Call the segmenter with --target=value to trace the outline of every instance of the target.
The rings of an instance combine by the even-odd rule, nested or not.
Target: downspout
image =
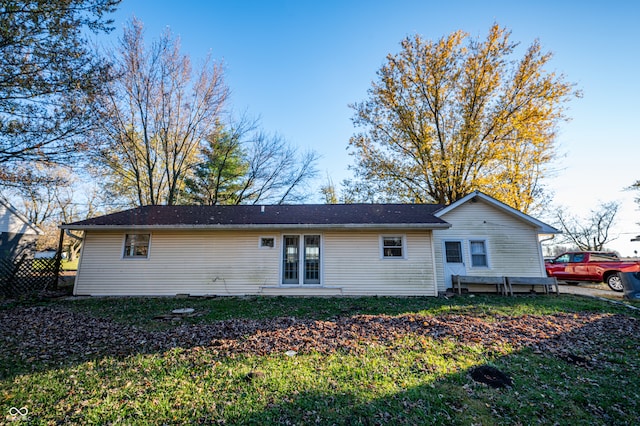
[[[539,257],[541,264],[541,272],[543,272],[545,276],[547,275],[543,252],[542,251],[542,243],[545,242],[553,240],[555,238],[555,234],[551,234],[551,236],[542,240],[539,240],[538,248],[539,252]]]
[[[539,240],[539,243],[542,244],[544,242],[553,240],[555,238],[555,234],[550,234],[552,235],[548,238],[541,240]]]
[[[83,237],[78,236],[72,233],[71,233],[69,229],[65,229],[65,233],[70,237],[76,240],[81,242],[83,241]],[[70,255],[71,253],[71,246],[70,248]]]
[[[65,234],[74,239],[82,241],[83,239],[84,238],[71,233],[69,229],[66,229],[64,230]]]
[[[52,286],[53,291],[58,289],[58,281],[60,276],[61,264],[62,254],[64,235],[64,230],[61,229],[60,232],[58,248],[56,254],[54,267],[55,271],[55,275],[53,279]]]

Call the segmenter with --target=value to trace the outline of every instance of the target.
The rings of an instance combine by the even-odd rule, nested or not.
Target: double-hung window
[[[482,240],[470,240],[471,261],[472,267],[488,267],[488,261],[486,241]]]
[[[404,242],[404,238],[401,236],[381,236],[381,242],[382,258],[404,258],[405,254]]]
[[[126,234],[123,254],[123,258],[147,258],[149,253],[150,238],[150,234],[139,234]]]

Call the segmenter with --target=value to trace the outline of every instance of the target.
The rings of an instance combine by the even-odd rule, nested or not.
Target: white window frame
[[[407,252],[406,235],[402,234],[385,234],[379,236],[379,249],[380,259],[385,260],[403,260],[407,258]],[[400,238],[402,243],[400,247],[401,249],[401,256],[386,256],[385,251],[384,240],[391,238]]]
[[[489,251],[488,242],[486,239],[477,238],[475,239],[469,239],[469,259],[470,263],[469,264],[471,268],[480,269],[489,269],[490,267]],[[484,254],[486,265],[475,265],[473,260],[474,252],[473,254],[472,243],[482,243],[484,248]]]
[[[149,259],[151,251],[152,236],[151,232],[128,232],[123,235],[122,252],[121,250],[123,260],[143,260]],[[147,252],[146,256],[135,256],[137,255],[129,256],[126,255],[127,243],[127,238],[131,235],[148,235],[149,238],[147,246]]]
[[[318,232],[302,233],[295,232],[291,233],[284,233],[280,235],[281,247],[282,247],[279,251],[279,287],[299,287],[303,288],[318,287],[324,287],[324,261],[325,257],[324,252],[324,237],[323,233]],[[319,262],[319,283],[307,284],[304,283],[304,236],[319,236],[320,261]],[[298,257],[299,261],[298,272],[298,283],[284,283],[284,249],[285,245],[283,240],[285,236],[298,236]]]
[[[258,240],[258,246],[260,249],[264,249],[268,250],[275,249],[277,246],[277,238],[274,236],[269,236],[260,236]],[[267,239],[271,239],[273,243],[273,246],[263,245],[263,241]]]

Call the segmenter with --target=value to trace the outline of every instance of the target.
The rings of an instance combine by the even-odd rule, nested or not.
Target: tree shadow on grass
[[[640,377],[635,373],[640,367],[640,357],[636,356],[629,365],[620,358],[640,349],[640,326],[635,319],[629,323],[608,317],[598,319],[573,329],[527,343],[511,354],[487,357],[479,365],[447,373],[425,375],[421,384],[390,392],[381,397],[367,398],[366,393],[350,392],[306,391],[247,416],[229,419],[231,423],[246,424],[336,424],[340,425],[415,424],[541,424],[638,424],[640,407],[637,391],[640,385]],[[360,383],[362,387],[375,386],[375,383]],[[494,385],[496,377],[503,385]],[[482,368],[485,374],[476,374]]]
[[[433,379],[425,378],[424,383],[368,400],[358,393],[336,394],[332,392],[307,391],[248,416],[230,419],[231,423],[248,424],[332,424],[345,425],[404,424],[408,425],[423,424],[559,424],[638,424],[640,403],[637,399],[629,399],[624,395],[625,389],[638,389],[640,381],[628,368],[639,369],[640,363],[631,366],[600,359],[596,353],[575,355],[568,351],[552,354],[536,354],[528,347],[513,354],[490,359],[490,366],[508,375],[514,381],[512,386],[496,388],[475,381],[472,376],[476,366],[456,372],[444,374]],[[624,383],[614,379],[626,374],[630,375]],[[564,339],[571,340],[570,332]]]
[[[185,351],[204,348],[212,358],[222,359],[240,355],[273,356],[292,349],[301,356],[307,353],[332,354],[336,353],[359,354],[373,346],[383,348],[390,353],[399,350],[429,350],[421,347],[406,348],[402,336],[453,342],[458,345],[484,347],[484,362],[489,362],[514,377],[514,387],[496,390],[475,384],[466,370],[426,376],[423,383],[379,396],[367,397],[367,393],[311,389],[268,403],[264,409],[225,419],[232,423],[262,424],[266,423],[379,424],[471,423],[466,413],[482,413],[481,423],[512,423],[521,418],[565,419],[564,410],[575,420],[584,412],[592,416],[586,420],[608,423],[632,423],[630,415],[639,411],[638,400],[630,401],[615,391],[623,384],[604,383],[612,377],[619,377],[621,369],[638,369],[640,365],[620,366],[614,362],[640,346],[638,319],[629,316],[586,313],[508,316],[487,312],[475,303],[483,299],[461,299],[453,305],[433,305],[444,312],[436,316],[407,313],[397,316],[396,303],[382,315],[361,314],[367,311],[366,304],[350,301],[360,314],[323,320],[283,317],[260,320],[238,319],[207,324],[186,324],[159,331],[152,331],[50,306],[17,307],[0,311],[0,378],[6,383],[19,375],[114,357],[120,359],[136,355],[153,354],[161,355],[175,347]],[[568,411],[555,401],[568,399],[574,401]],[[640,388],[637,375],[626,384],[635,389]],[[607,400],[607,388],[614,399],[607,405],[592,400]],[[563,302],[561,298],[550,298],[543,302],[552,305]],[[503,354],[505,344],[511,345],[515,350],[509,355]],[[246,385],[261,385],[259,376]],[[584,388],[593,393],[593,398],[584,397]],[[502,300],[493,300],[492,306],[500,308]],[[613,373],[598,373],[600,369],[610,369]],[[354,386],[369,386],[375,383],[358,383]],[[504,300],[504,306],[514,304],[509,300]],[[625,402],[621,406],[614,398]]]

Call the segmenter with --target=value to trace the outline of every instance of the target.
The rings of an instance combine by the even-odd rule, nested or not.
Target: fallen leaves
[[[544,315],[500,316],[446,314],[435,316],[408,314],[398,316],[376,315],[362,315],[338,317],[332,320],[315,320],[304,318],[286,317],[264,320],[235,319],[206,324],[182,324],[165,331],[150,331],[48,306],[21,307],[0,311],[0,356],[6,360],[16,356],[24,361],[36,361],[47,364],[55,364],[74,359],[87,360],[102,356],[120,356],[169,350],[177,347],[188,348],[207,347],[221,356],[240,354],[263,355],[293,353],[301,354],[315,352],[327,354],[339,351],[358,353],[372,346],[381,346],[393,350],[402,345],[402,337],[412,335],[426,342],[430,339],[446,339],[470,345],[479,345],[499,353],[507,345],[514,349],[530,347],[539,353],[548,353],[578,364],[590,365],[600,356],[597,336],[616,335],[639,335],[640,326],[635,318],[619,315],[585,313]]]

